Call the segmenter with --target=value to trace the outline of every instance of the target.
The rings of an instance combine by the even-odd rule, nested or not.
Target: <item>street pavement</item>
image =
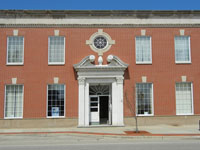
[[[127,135],[127,133],[136,131],[134,126],[115,127],[107,126],[95,126],[97,127],[80,128],[76,127],[58,128],[26,128],[4,129],[0,129],[0,134],[33,134],[42,133],[40,134],[51,133],[60,133],[79,134],[106,135]],[[134,136],[145,135],[151,136],[160,134],[161,135],[172,135],[170,136],[177,135],[184,135],[188,136],[193,135],[200,136],[200,132],[198,124],[192,125],[187,125],[177,126],[161,124],[162,125],[148,126],[139,126],[139,131],[141,131],[141,133],[144,133],[145,132],[150,134],[134,134],[136,135]]]
[[[127,150],[170,150],[168,149],[177,150],[199,150],[199,148],[200,144],[195,142],[186,143],[182,144],[181,142],[176,142],[168,143],[164,142],[160,143],[153,142],[155,143],[128,143],[120,144],[122,143],[108,144],[86,144],[80,145],[82,144],[72,145],[57,145],[51,146],[53,145],[39,146],[35,145],[29,146],[16,146],[0,147],[1,150],[43,150],[85,150]]]
[[[129,150],[167,150],[171,149],[182,150],[199,150],[200,144],[200,133],[198,125],[177,126],[167,125],[157,125],[155,126],[140,126],[139,129],[140,133],[136,134],[134,131],[135,127],[131,126],[119,127],[103,127],[79,128],[75,127],[67,128],[46,128],[8,129],[0,129],[0,150],[57,150],[103,150],[124,150],[122,149]]]
[[[200,144],[200,137],[196,137],[180,138],[176,139],[172,138],[164,139],[158,138],[144,138],[140,139],[134,138],[129,138],[110,136],[102,136],[79,134],[74,134],[70,135],[66,133],[48,134],[0,134],[0,150],[36,150],[34,149],[41,150],[103,150],[142,150],[167,150],[172,149],[179,150],[199,150]]]

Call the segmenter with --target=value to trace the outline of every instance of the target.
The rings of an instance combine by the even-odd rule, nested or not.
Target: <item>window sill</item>
[[[175,114],[178,116],[190,116],[195,115],[193,113],[191,114]]]
[[[65,63],[48,63],[49,66],[53,66],[60,65],[65,65]]]
[[[64,116],[52,117],[48,117],[47,115],[47,119],[62,119],[66,117]]]
[[[8,65],[8,63],[5,65],[10,66],[23,66],[25,64],[23,63],[9,63]]]
[[[23,119],[23,117],[4,117],[5,120],[13,120],[18,119],[16,120],[20,119]]]
[[[143,117],[154,116],[153,114],[149,114],[145,115],[146,114],[140,114],[142,115],[137,115],[137,117]]]
[[[192,62],[174,62],[177,64],[192,64]]]
[[[151,65],[153,63],[151,62],[136,62],[136,65]]]

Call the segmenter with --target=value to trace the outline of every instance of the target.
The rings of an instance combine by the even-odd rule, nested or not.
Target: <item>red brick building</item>
[[[55,127],[78,126],[91,126],[98,125],[121,126],[134,124],[133,115],[137,114],[140,125],[147,124],[185,124],[198,123],[200,112],[200,45],[199,41],[200,37],[200,11],[44,11],[30,10],[26,11],[20,10],[0,10],[0,126],[1,128],[12,127]]]

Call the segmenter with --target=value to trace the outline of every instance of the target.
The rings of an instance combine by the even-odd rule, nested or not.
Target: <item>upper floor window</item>
[[[190,37],[188,36],[176,36],[175,39],[175,59],[176,63],[189,63],[191,62],[190,49]]]
[[[65,37],[59,36],[50,36],[48,40],[48,63],[51,64],[65,64]]]
[[[138,38],[137,36],[135,40],[136,50],[136,64],[150,64],[152,63],[152,59],[151,44],[151,37],[147,36],[138,36]]]
[[[7,64],[10,65],[22,65],[24,61],[24,37],[20,36],[9,36],[7,39]]]

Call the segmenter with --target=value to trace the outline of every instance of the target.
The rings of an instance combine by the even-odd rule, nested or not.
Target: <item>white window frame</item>
[[[6,84],[5,86],[5,90],[4,94],[5,92],[4,101],[4,119],[23,119],[24,103],[24,85],[22,84]],[[22,117],[6,117],[6,86],[9,85],[22,85],[23,87],[22,101]]]
[[[64,84],[47,84],[47,101],[46,105],[47,103],[46,110],[46,118],[50,118],[48,119],[55,118],[65,118],[66,108],[66,85]],[[64,116],[48,116],[48,85],[64,85]]]
[[[154,116],[154,93],[153,95],[154,92],[153,87],[153,83],[149,82],[145,83],[147,84],[151,84],[152,86],[152,114],[138,114],[138,110],[137,105],[138,103],[136,97],[138,95],[135,95],[135,112],[136,116]],[[135,94],[137,94],[137,91],[136,84],[140,84],[141,83],[136,83],[135,86]]]
[[[175,52],[174,50],[175,56],[175,63],[178,64],[191,64],[192,63],[191,60],[191,47],[190,36],[182,36],[184,37],[188,37],[188,40],[189,44],[188,42],[189,48],[189,60],[187,61],[177,61],[176,58],[176,54],[175,41],[175,37],[182,37],[180,36],[175,36],[174,39],[174,46]]]
[[[7,56],[6,59],[7,57],[6,61],[6,65],[24,65],[24,36],[8,36],[7,39]],[[14,62],[10,63],[8,61],[8,49],[9,37],[23,37],[23,59],[22,57],[23,61],[22,62],[18,62],[12,63]]]
[[[65,36],[49,36],[48,39],[48,65],[64,65],[65,63],[65,49],[66,51],[65,43],[66,39],[65,41]],[[64,37],[64,50],[63,48],[64,54],[63,52],[64,56],[63,55],[64,58],[64,62],[50,62],[49,58],[50,56],[50,37]]]
[[[150,36],[136,36],[135,39],[135,58],[136,64],[152,64],[152,41],[152,37]],[[149,61],[142,61],[144,62],[140,61],[137,61],[136,48],[137,47],[136,42],[136,38],[138,37],[149,37],[150,38],[149,43],[150,41],[150,58],[151,60]]]
[[[188,115],[194,115],[194,109],[193,96],[193,83],[191,82],[184,82],[186,83],[190,83],[191,85],[191,92],[192,96],[191,94],[192,100],[191,99],[192,109],[192,113],[189,113],[183,114],[184,113],[178,114],[176,109],[176,114],[177,116]],[[175,85],[175,98],[177,98],[176,93],[176,83],[185,83],[183,82],[176,82]],[[175,99],[176,104],[177,102],[177,100]]]

